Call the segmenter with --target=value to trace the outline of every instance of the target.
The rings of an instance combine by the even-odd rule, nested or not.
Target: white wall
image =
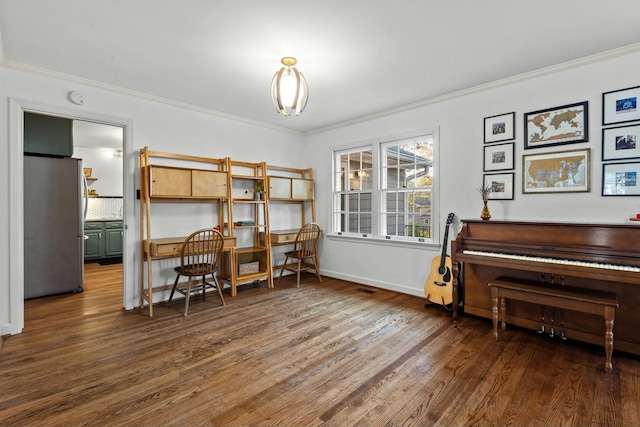
[[[440,130],[440,224],[449,212],[455,212],[459,218],[479,218],[482,204],[476,188],[482,184],[483,117],[516,111],[516,166],[515,201],[490,201],[490,208],[494,219],[509,219],[620,223],[640,211],[640,199],[636,197],[601,197],[601,97],[603,92],[639,85],[640,54],[637,50],[624,56],[612,56],[607,60],[586,62],[578,67],[562,69],[490,86],[402,112],[303,137],[294,134],[135,97],[105,89],[7,68],[0,68],[0,118],[8,123],[8,98],[17,98],[80,114],[112,116],[130,123],[133,152],[125,152],[124,165],[125,175],[138,186],[137,158],[134,151],[147,145],[154,150],[213,157],[229,157],[247,161],[262,161],[279,166],[312,167],[314,172],[318,221],[326,234],[330,229],[332,147],[435,127]],[[591,192],[576,194],[521,194],[521,160],[523,152],[522,113],[589,100],[589,122],[590,142],[533,150],[539,152],[591,147]],[[321,241],[321,267],[324,274],[418,295],[422,294],[431,259],[439,249],[374,244],[327,237]],[[0,334],[8,333],[11,325],[9,269],[18,267],[10,265],[9,206],[3,203],[0,212]],[[180,206],[168,205],[158,209],[153,226],[172,235],[190,230],[196,222],[210,220],[210,211],[201,206],[186,214]],[[129,227],[126,237],[125,262],[129,269],[132,302],[136,302],[139,258],[138,201],[126,200],[125,222]],[[8,133],[0,133],[0,164],[6,178],[9,162]],[[84,106],[74,106],[65,99],[70,90],[82,91],[86,100]],[[0,198],[7,201],[11,195],[7,179],[0,181]],[[168,266],[159,265],[161,285],[171,280]]]
[[[92,168],[91,177],[96,178],[94,181],[88,180],[88,189],[95,190],[99,196],[122,197],[123,193],[123,169],[122,167],[123,157],[111,156],[112,150],[75,146],[73,157],[83,159],[83,168]]]
[[[493,219],[552,221],[628,223],[628,218],[640,212],[640,197],[601,197],[602,162],[601,155],[602,93],[640,85],[640,54],[637,49],[632,53],[595,62],[584,62],[576,68],[566,67],[495,85],[410,110],[306,137],[305,142],[314,170],[319,221],[324,230],[330,230],[331,153],[333,147],[438,126],[440,130],[440,206],[439,210],[441,228],[449,212],[455,212],[458,218],[479,219],[482,208],[481,198],[476,189],[483,183],[483,118],[516,111],[515,201],[490,201],[489,206]],[[591,191],[587,193],[559,194],[522,194],[523,113],[565,105],[583,101],[589,101],[589,142],[527,150],[527,154],[583,148],[591,148]],[[322,240],[320,260],[323,274],[334,276],[417,295],[423,295],[424,282],[428,274],[430,261],[438,252],[437,248],[426,249],[386,246],[331,237]],[[459,232],[459,223],[455,222],[453,233]]]
[[[5,67],[0,67],[0,112],[0,121],[9,123],[9,99],[17,99],[17,103],[42,106],[42,111],[59,113],[84,119],[99,118],[104,121],[119,124],[128,124],[124,139],[129,139],[130,149],[124,153],[124,183],[131,182],[131,188],[124,187],[126,239],[124,259],[126,272],[125,306],[132,306],[138,301],[139,231],[138,201],[132,196],[139,183],[137,150],[147,145],[153,150],[209,157],[226,157],[246,161],[263,161],[280,166],[300,167],[308,164],[302,148],[302,139],[300,135],[253,124],[137,97],[94,85],[85,85],[59,78]],[[15,259],[19,250],[12,246],[9,230],[16,225],[9,222],[12,205],[19,205],[22,199],[9,189],[9,174],[17,165],[10,165],[9,141],[11,129],[0,133],[0,168],[5,176],[0,181],[0,199],[10,201],[0,206],[0,334],[18,333],[22,326],[10,323],[23,308],[16,302],[22,299],[12,287],[10,277],[21,277],[22,265],[11,265],[9,259]],[[183,216],[184,209],[179,206],[167,206],[153,225],[168,230],[183,227],[178,233],[190,232],[197,221],[204,221],[203,216],[194,220],[194,215]],[[65,97],[71,89],[84,94],[85,103],[81,106],[72,105]],[[156,268],[168,268],[160,265]]]

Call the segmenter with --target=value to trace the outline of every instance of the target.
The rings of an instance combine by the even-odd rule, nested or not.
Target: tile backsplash
[[[122,208],[123,210],[123,198],[113,197],[104,198],[99,197],[95,198],[89,198],[88,202],[87,219],[117,218],[123,218]]]

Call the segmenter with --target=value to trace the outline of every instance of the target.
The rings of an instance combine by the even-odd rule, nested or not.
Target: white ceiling
[[[36,67],[127,89],[216,112],[301,132],[311,132],[461,90],[640,42],[640,0],[547,0],[525,1],[503,0],[314,0],[226,0],[0,0],[0,59],[7,65]],[[298,117],[279,116],[270,101],[269,84],[283,56],[295,56],[309,83],[310,95],[306,110]],[[84,103],[90,109],[91,98]]]
[[[93,148],[100,148],[112,150],[122,150],[124,141],[123,128],[115,126],[80,120],[73,120],[73,138],[74,146]]]

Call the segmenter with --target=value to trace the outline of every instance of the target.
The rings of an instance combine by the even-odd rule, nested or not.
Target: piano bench
[[[613,328],[615,317],[615,309],[619,306],[616,295],[614,293],[562,286],[545,283],[505,277],[500,277],[488,283],[491,288],[493,329],[494,338],[498,341],[498,323],[501,322],[502,331],[506,328],[505,318],[506,306],[506,299],[512,299],[564,309],[599,315],[603,315],[605,323],[604,344],[606,358],[604,368],[605,372],[609,373],[613,370],[611,360],[613,348]]]

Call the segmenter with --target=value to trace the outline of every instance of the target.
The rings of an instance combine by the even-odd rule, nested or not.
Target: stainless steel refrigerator
[[[83,256],[84,233],[83,229],[84,209],[83,185],[84,177],[81,160],[72,158],[59,158],[30,156],[24,155],[24,299],[71,292],[82,292],[84,271]]]

